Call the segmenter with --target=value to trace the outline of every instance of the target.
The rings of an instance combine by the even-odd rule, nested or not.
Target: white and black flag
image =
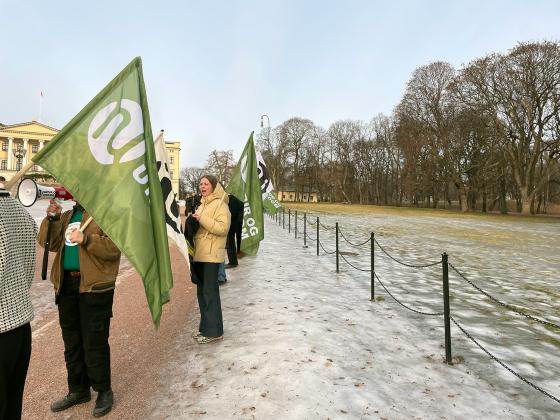
[[[276,213],[281,207],[280,203],[275,196],[274,192],[274,188],[267,169],[263,158],[260,152],[256,151],[257,169],[259,178],[261,185],[261,189],[263,204],[263,208],[267,213],[272,215]]]
[[[154,141],[157,168],[163,196],[166,223],[168,238],[172,240],[178,247],[188,264],[189,262],[187,244],[183,232],[181,224],[179,208],[172,186],[169,167],[169,161],[163,137],[163,130],[161,130],[158,136]]]

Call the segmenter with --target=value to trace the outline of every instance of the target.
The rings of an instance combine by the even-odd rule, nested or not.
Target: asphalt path
[[[170,303],[165,305],[159,330],[155,329],[150,316],[142,282],[139,276],[123,256],[121,268],[117,283],[110,334],[112,383],[115,399],[113,409],[104,419],[140,419],[146,417],[147,405],[158,389],[159,372],[173,354],[177,338],[183,335],[188,320],[192,315],[196,297],[195,289],[187,278],[187,265],[177,249],[171,247],[171,255],[174,284]],[[25,390],[22,419],[91,419],[97,393],[92,392],[92,401],[58,413],[52,413],[49,408],[51,403],[67,394],[66,373],[63,352],[63,345],[51,282],[41,280],[41,264],[44,250],[38,247],[35,277],[32,292],[36,315],[32,325],[32,352]],[[49,262],[54,258],[52,253]]]

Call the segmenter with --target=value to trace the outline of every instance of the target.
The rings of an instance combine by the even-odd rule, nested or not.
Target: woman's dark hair
[[[211,175],[207,174],[209,175],[204,175],[199,179],[205,178],[209,181],[212,186],[213,190],[216,188],[218,181],[217,177],[213,176],[215,175]]]

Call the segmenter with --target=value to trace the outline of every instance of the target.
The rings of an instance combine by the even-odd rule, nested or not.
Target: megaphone
[[[51,187],[38,184],[31,178],[26,178],[21,181],[18,187],[17,197],[23,206],[28,207],[32,206],[37,200],[48,199],[52,199],[54,198],[64,200],[70,200],[74,198],[64,187]]]

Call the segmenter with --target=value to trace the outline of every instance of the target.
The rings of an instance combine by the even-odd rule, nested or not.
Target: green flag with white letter
[[[137,57],[126,67],[31,160],[43,167],[68,189],[130,261],[142,278],[154,326],[159,327],[163,304],[169,301],[169,292],[173,285],[166,229],[163,198],[157,170],[153,139],[142,71],[141,59]]]
[[[264,231],[263,208],[261,189],[261,184],[259,178],[255,151],[253,139],[253,133],[251,133],[238,163],[234,169],[231,180],[226,189],[230,193],[244,202],[244,212],[241,245],[241,250],[249,255],[256,255],[258,250],[260,241],[264,238]]]

